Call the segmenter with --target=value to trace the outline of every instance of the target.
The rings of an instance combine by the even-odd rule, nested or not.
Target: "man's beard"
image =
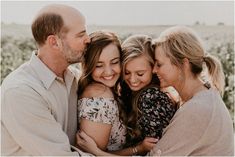
[[[83,61],[83,57],[84,55],[83,54],[79,57],[74,56],[74,58],[71,54],[71,56],[67,56],[66,59],[69,64],[73,64],[82,62]]]
[[[62,42],[63,46],[63,54],[66,60],[69,64],[73,64],[82,62],[84,57],[84,51],[77,51],[77,52],[70,47],[69,45],[64,42]]]

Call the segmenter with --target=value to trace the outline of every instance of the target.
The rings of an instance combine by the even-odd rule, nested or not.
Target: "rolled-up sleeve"
[[[72,156],[80,155],[76,152],[71,152],[69,140],[66,134],[62,129],[61,124],[57,122],[55,118],[51,112],[50,108],[47,102],[43,98],[40,94],[30,87],[25,85],[25,86],[16,87],[8,89],[2,93],[4,96],[2,94],[2,122],[9,133],[18,145],[29,154],[34,155],[55,155],[59,156],[62,155],[67,156],[74,155]]]

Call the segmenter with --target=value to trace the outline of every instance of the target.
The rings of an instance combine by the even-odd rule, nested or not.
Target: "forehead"
[[[117,46],[114,44],[110,44],[105,47],[103,49],[99,58],[99,61],[103,62],[108,61],[109,61],[115,58],[120,57],[120,53]]]
[[[65,27],[67,28],[69,32],[78,33],[83,31],[86,30],[85,19],[82,15],[78,14],[74,14],[76,13],[72,14],[71,13],[69,14],[65,14],[63,17]]]
[[[145,55],[142,55],[137,57],[132,59],[126,63],[125,69],[126,69],[130,71],[134,71],[143,70],[147,68],[151,67],[150,63],[148,59]]]
[[[155,58],[157,61],[160,57],[162,59],[167,57],[166,56],[166,55],[164,51],[161,47],[162,46],[158,46],[157,48],[156,46],[155,53]]]

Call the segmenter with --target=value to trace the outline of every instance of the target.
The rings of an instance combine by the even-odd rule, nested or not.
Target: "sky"
[[[1,1],[1,22],[8,23],[26,24],[30,24],[36,14],[43,6],[54,3],[66,4],[72,6],[76,8],[82,12],[86,18],[87,25],[177,25],[193,25],[197,21],[202,24],[211,25],[215,25],[221,22],[227,25],[234,25],[234,1],[60,1],[56,1]]]

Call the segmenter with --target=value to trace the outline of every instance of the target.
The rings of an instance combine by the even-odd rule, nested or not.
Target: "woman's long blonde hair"
[[[159,86],[159,82],[158,78],[154,76],[152,79],[151,83],[139,91],[135,92],[131,91],[131,90],[124,80],[122,81],[121,86],[121,96],[125,104],[129,116],[128,117],[126,123],[128,136],[132,136],[129,138],[134,138],[132,137],[138,138],[141,134],[139,129],[137,125],[137,120],[141,113],[140,109],[139,111],[138,101],[140,97],[141,91],[149,87],[154,84],[155,86]],[[121,44],[123,54],[122,57],[122,65],[123,77],[125,74],[125,68],[127,63],[137,57],[144,55],[146,56],[151,67],[155,66],[154,65],[153,54],[152,42],[152,38],[146,35],[134,35],[129,37]]]
[[[217,88],[219,92],[220,92],[222,96],[224,92],[224,87],[225,85],[223,69],[222,70],[221,62],[214,56],[205,52],[201,40],[192,29],[189,28],[184,26],[174,26],[161,33],[158,39],[154,41],[155,48],[157,47],[161,47],[166,54],[166,56],[170,58],[171,62],[175,65],[179,67],[182,67],[183,63],[183,59],[186,58],[188,59],[191,65],[191,71],[195,76],[200,78],[202,73],[205,69],[203,69],[203,63],[205,63],[208,70],[208,75],[211,80],[207,80],[210,82]]]

